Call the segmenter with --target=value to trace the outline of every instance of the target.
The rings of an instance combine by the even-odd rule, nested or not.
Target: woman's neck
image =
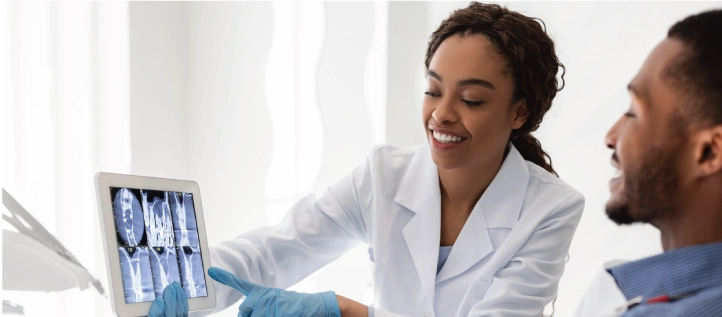
[[[466,210],[469,214],[473,208],[490,184],[498,172],[506,155],[506,151],[504,155],[493,159],[486,163],[468,167],[451,169],[438,168],[440,191],[441,189],[442,205],[450,207],[454,210]]]

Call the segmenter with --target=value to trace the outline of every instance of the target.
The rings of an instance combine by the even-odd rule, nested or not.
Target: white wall
[[[188,134],[189,140],[187,154],[190,159],[189,176],[198,182],[201,189],[207,225],[209,242],[213,244],[229,239],[242,232],[268,223],[265,211],[264,185],[268,169],[273,141],[272,131],[264,91],[264,79],[268,53],[273,33],[273,16],[270,3],[246,2],[188,2],[190,51],[189,71],[190,103]]]
[[[387,75],[388,81],[387,106],[387,140],[389,144],[405,147],[425,143],[424,130],[421,117],[421,102],[425,89],[424,82],[425,68],[424,63],[426,48],[430,34],[429,12],[430,8],[429,4],[424,2],[388,2],[388,64]]]
[[[266,62],[273,33],[273,16],[270,3],[196,2],[129,2],[130,42],[132,173],[142,175],[195,180],[200,184],[210,240],[212,244],[231,238],[241,232],[266,224],[264,185],[273,142],[270,119],[266,107],[264,84]]]
[[[188,78],[189,30],[187,3],[181,2],[129,2],[130,74],[130,96],[132,174],[183,179],[188,178],[189,160],[189,138],[191,134],[189,128],[189,82]]]

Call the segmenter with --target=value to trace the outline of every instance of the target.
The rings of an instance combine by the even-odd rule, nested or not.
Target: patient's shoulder
[[[684,303],[684,308],[680,310],[680,316],[717,316],[722,313],[722,285],[707,288],[688,298],[689,302],[685,304],[684,301],[680,301],[681,306]]]
[[[631,309],[629,313],[623,316],[628,317],[655,316],[677,317],[700,316],[719,316],[722,311],[722,285],[704,289],[689,297],[670,303],[661,303],[645,304],[639,307]]]

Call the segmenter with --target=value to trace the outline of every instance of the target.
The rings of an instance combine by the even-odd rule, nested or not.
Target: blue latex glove
[[[280,317],[298,316],[301,317],[341,317],[340,311],[336,297],[333,291],[309,294],[305,293],[299,293],[276,288],[268,288],[243,280],[229,272],[216,267],[211,267],[208,271],[209,276],[215,280],[223,284],[231,287],[246,295],[246,299],[242,303],[239,308],[239,317],[257,317],[261,316]]]
[[[189,312],[188,300],[185,291],[178,282],[174,282],[165,287],[162,298],[156,298],[151,306],[148,317],[187,317]]]

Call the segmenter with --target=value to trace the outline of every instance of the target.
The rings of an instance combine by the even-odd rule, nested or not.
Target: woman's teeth
[[[459,142],[463,140],[465,139],[461,137],[448,135],[439,133],[440,132],[433,131],[433,137],[438,141],[442,143]]]

